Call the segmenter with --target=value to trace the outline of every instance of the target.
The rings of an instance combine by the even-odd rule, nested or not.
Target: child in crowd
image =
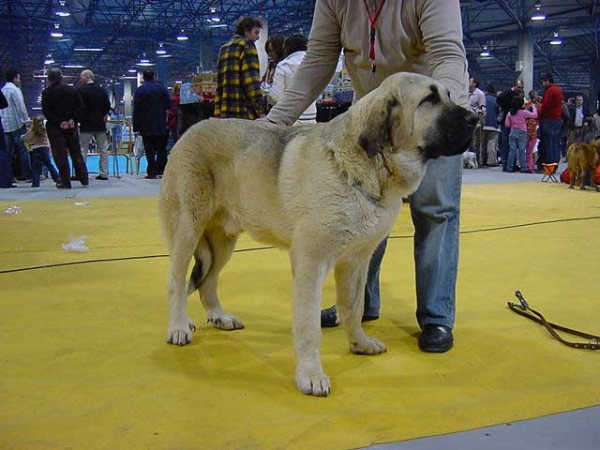
[[[523,95],[516,95],[512,100],[510,112],[506,115],[505,126],[510,129],[509,140],[509,152],[506,169],[502,171],[511,172],[515,172],[516,159],[518,155],[518,159],[521,173],[531,173],[534,171],[527,169],[526,152],[527,142],[528,138],[527,133],[527,119],[532,118],[537,118],[537,110],[535,105],[531,104],[532,111],[523,108],[525,104]]]
[[[33,177],[32,187],[40,187],[40,176],[43,165],[47,168],[51,176],[55,183],[60,182],[58,171],[51,162],[50,157],[49,143],[44,123],[44,117],[38,115],[33,118],[31,126],[27,132],[22,138],[32,154],[32,167]]]

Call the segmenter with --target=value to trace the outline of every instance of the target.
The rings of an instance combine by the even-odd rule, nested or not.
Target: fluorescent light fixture
[[[59,38],[64,36],[62,32],[58,31],[53,31],[50,33],[51,37],[58,38]]]
[[[46,58],[44,62],[45,65],[52,64],[55,62],[52,56],[49,53]]]
[[[225,24],[212,24],[214,25],[210,25],[207,27],[212,28],[225,28],[229,25]]]
[[[156,54],[159,55],[165,55],[167,53],[163,46],[163,42],[159,43],[159,48],[156,49]]]
[[[74,69],[81,69],[85,67],[83,65],[75,64],[67,64],[63,66],[63,68]]]
[[[66,9],[66,2],[62,0],[60,1],[59,2],[59,7],[56,8],[54,14],[60,17],[68,17],[70,16],[70,12]]]
[[[541,3],[539,3],[534,5],[535,9],[535,11],[533,15],[531,16],[531,20],[536,21],[538,21],[545,20],[546,16],[546,15],[541,12]]]
[[[550,42],[551,45],[560,45],[562,44],[562,40],[560,38],[558,33],[556,32],[555,31],[553,39]]]
[[[128,72],[131,73],[137,73],[137,70],[135,69],[128,69]]]
[[[490,55],[490,51],[488,49],[487,45],[483,45],[482,47],[482,51],[480,52],[480,56],[485,57],[489,57]]]
[[[188,40],[188,36],[185,33],[183,29],[182,29],[180,33],[177,35],[176,39],[179,41],[186,41]]]
[[[74,51],[81,52],[101,52],[105,49],[98,47],[76,47],[72,50]]]

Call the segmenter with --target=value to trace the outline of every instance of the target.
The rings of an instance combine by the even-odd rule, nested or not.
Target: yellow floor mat
[[[225,308],[243,320],[247,329],[231,333],[211,328],[196,297],[190,298],[189,310],[198,327],[192,344],[181,348],[164,343],[167,320],[165,280],[168,261],[158,227],[156,198],[120,198],[63,200],[0,202],[0,273],[3,339],[0,344],[0,449],[344,449],[464,430],[600,404],[598,385],[599,352],[569,349],[551,338],[543,328],[509,311],[506,304],[516,288],[553,322],[599,335],[597,250],[600,219],[600,193],[568,190],[565,185],[533,183],[465,185],[463,191],[462,233],[455,349],[444,355],[423,354],[417,350],[411,228],[408,208],[403,210],[390,240],[382,272],[382,318],[366,325],[367,332],[385,342],[389,352],[376,356],[351,355],[342,329],[323,330],[322,360],[334,387],[328,399],[302,395],[295,389],[291,327],[290,276],[287,254],[242,237],[237,249],[257,249],[236,253],[223,274],[220,295]],[[71,237],[85,236],[89,253],[66,253],[60,247]],[[331,276],[324,290],[324,307],[335,301]],[[20,214],[5,213],[10,206],[19,206]]]

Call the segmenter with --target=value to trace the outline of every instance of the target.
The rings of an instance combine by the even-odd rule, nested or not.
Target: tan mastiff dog
[[[386,350],[383,343],[366,335],[361,326],[367,268],[374,249],[390,232],[402,205],[402,199],[416,190],[425,173],[428,161],[433,158],[462,154],[469,147],[478,117],[452,102],[445,87],[426,76],[404,73],[390,76],[379,87],[329,123],[289,127],[235,119],[213,119],[196,124],[183,135],[172,150],[162,183],[160,206],[162,225],[170,256],[168,283],[169,320],[166,341],[173,344],[185,345],[191,342],[195,326],[187,315],[187,296],[197,289],[210,322],[221,330],[243,329],[242,321],[222,310],[217,294],[218,276],[231,255],[240,233],[246,231],[256,240],[289,249],[293,276],[293,337],[296,354],[296,385],[301,392],[324,397],[330,392],[330,380],[322,368],[319,352],[321,338],[320,311],[323,281],[333,267],[335,274],[338,310],[352,352],[358,354],[378,354]],[[196,261],[187,287],[186,276],[192,256]]]

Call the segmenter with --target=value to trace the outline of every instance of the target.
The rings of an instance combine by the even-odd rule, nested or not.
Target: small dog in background
[[[567,159],[569,175],[569,189],[574,189],[575,183],[578,183],[580,190],[585,190],[585,185],[586,177],[589,173],[590,186],[598,191],[600,191],[595,182],[596,169],[600,162],[600,138],[588,144],[581,142],[577,142],[570,145],[567,151]]]
[[[469,150],[468,150],[463,153],[463,167],[467,169],[478,169],[478,164],[477,160],[476,153],[473,152]]]

